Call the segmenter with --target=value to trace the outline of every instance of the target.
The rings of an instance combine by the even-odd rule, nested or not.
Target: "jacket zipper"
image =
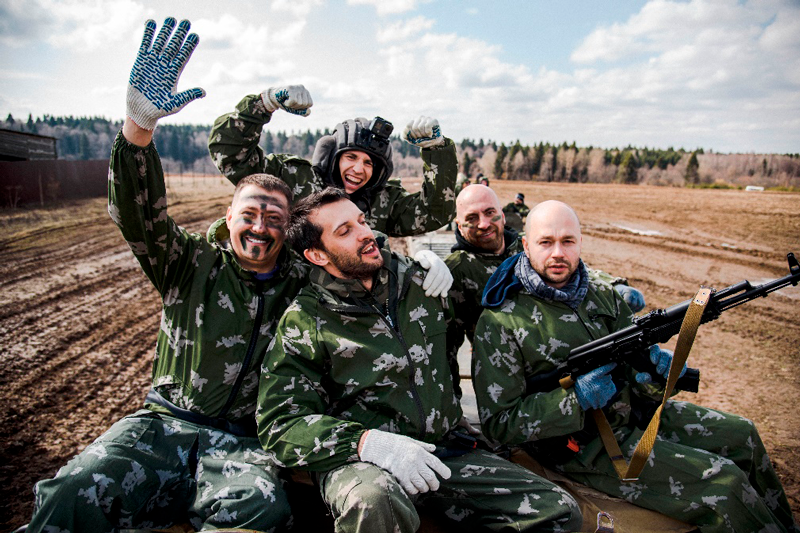
[[[254,354],[258,338],[264,311],[264,293],[257,295],[257,310],[251,335],[246,355],[239,373],[229,396],[225,404],[219,414],[219,418],[225,418],[236,399],[244,379],[247,373]]]
[[[424,411],[421,400],[414,381],[416,367],[413,360],[410,355],[407,344],[399,328],[399,323],[396,328],[391,317],[391,311],[388,307],[388,303],[391,299],[392,295],[391,289],[387,298],[387,316],[376,306],[370,303],[370,309],[349,305],[332,305],[328,307],[333,311],[345,311],[366,314],[373,310],[377,313],[383,322],[395,333],[403,348],[409,365],[409,384],[411,389],[412,397],[416,406],[420,422],[420,429],[418,433],[419,440],[424,439],[426,424]],[[412,276],[407,275],[400,294],[405,294],[409,285]]]

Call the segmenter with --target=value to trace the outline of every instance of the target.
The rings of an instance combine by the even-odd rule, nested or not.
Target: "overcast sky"
[[[379,115],[393,122],[397,131],[419,114],[438,118],[444,134],[457,140],[467,137],[509,143],[566,142],[610,148],[628,146],[702,148],[722,152],[800,153],[800,0],[694,0],[690,1],[596,0],[527,1],[523,0],[239,0],[232,2],[204,0],[0,0],[0,113],[22,118],[47,114],[124,118],[127,80],[148,17],[161,24],[166,16],[189,19],[201,40],[179,83],[179,90],[200,86],[209,94],[163,122],[210,124],[217,116],[232,109],[241,97],[275,85],[303,83],[312,94],[315,106],[307,119],[277,113],[269,127],[274,130],[300,131],[330,128],[345,118]]]

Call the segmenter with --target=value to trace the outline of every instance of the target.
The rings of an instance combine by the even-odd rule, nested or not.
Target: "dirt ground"
[[[151,359],[159,321],[160,302],[107,214],[104,199],[93,199],[49,209],[0,211],[0,487],[0,531],[10,531],[28,521],[33,502],[32,487],[37,480],[49,476],[120,417],[139,408],[148,388]],[[563,199],[577,209],[584,228],[584,258],[589,265],[625,277],[646,294],[648,310],[688,300],[701,284],[721,288],[744,279],[757,283],[788,274],[786,252],[800,253],[800,194],[612,185],[576,185],[494,181],[492,185],[505,204],[518,192],[525,192],[528,205],[547,198]],[[745,416],[755,421],[788,494],[796,517],[800,519],[800,406],[800,287],[794,287],[732,310],[700,330],[689,363],[701,370],[701,390],[697,395],[681,394],[687,400]],[[171,178],[170,214],[186,229],[203,232],[226,208],[232,187],[217,178]]]

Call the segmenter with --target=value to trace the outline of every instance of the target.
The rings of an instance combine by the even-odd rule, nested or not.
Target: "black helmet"
[[[368,213],[372,196],[382,188],[393,172],[391,141],[389,137],[393,129],[393,124],[377,116],[371,121],[361,117],[338,123],[331,135],[326,135],[320,138],[316,145],[312,158],[313,169],[322,179],[324,183],[340,188],[345,188],[339,172],[338,159],[343,152],[353,150],[361,151],[370,156],[373,164],[373,173],[369,181],[352,195],[351,199],[364,211]]]

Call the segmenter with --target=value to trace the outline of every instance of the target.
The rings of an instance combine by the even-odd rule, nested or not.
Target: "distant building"
[[[15,207],[29,203],[37,203],[42,206],[47,202],[81,198],[104,196],[107,192],[108,160],[76,161],[65,161],[57,159],[56,138],[12,130],[0,129],[0,207]]]
[[[12,130],[4,129],[0,129],[0,161],[21,161],[44,160],[57,160],[56,139],[57,138]]]

